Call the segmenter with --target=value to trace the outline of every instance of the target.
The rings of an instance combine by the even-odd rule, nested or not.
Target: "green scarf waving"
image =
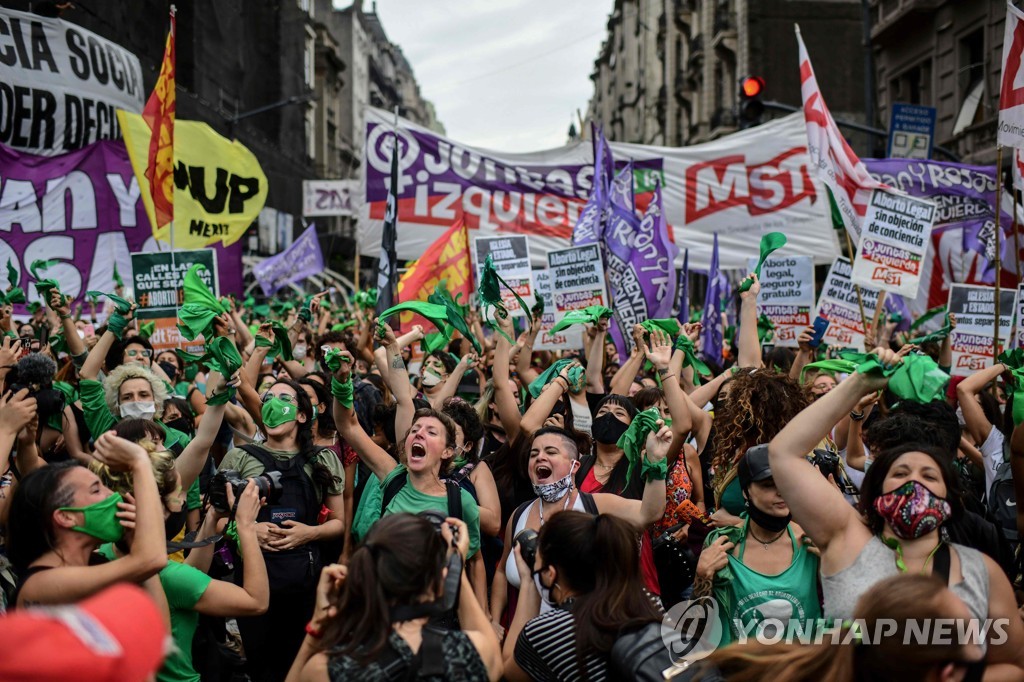
[[[213,337],[213,322],[218,316],[227,312],[200,277],[199,273],[206,270],[204,265],[198,263],[190,267],[184,279],[183,287],[184,291],[184,302],[179,311],[179,318],[181,322],[179,328],[186,339],[193,340],[200,336],[207,338]]]

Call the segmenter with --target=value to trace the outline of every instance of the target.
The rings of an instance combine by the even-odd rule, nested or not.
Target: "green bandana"
[[[1017,348],[1010,351],[1005,351],[998,357],[998,361],[1007,367],[1012,379],[1005,384],[1012,397],[1013,401],[1012,417],[1014,424],[1018,425],[1024,422],[1024,349]]]
[[[351,411],[354,401],[354,387],[351,378],[343,383],[336,378],[332,378],[331,387],[332,394],[341,406]]]
[[[299,311],[299,318],[308,323],[312,321],[312,316],[311,303],[314,295],[308,295],[305,299],[302,306]]]
[[[827,359],[820,361],[809,363],[801,370],[800,381],[802,384],[807,370],[816,369],[827,372],[845,373],[850,374],[857,370],[857,363],[849,360],[837,359]]]
[[[675,338],[680,332],[680,326],[677,320],[672,318],[664,319],[650,319],[639,323],[649,334],[657,329],[666,332],[670,337]]]
[[[213,370],[218,372],[228,381],[243,365],[243,360],[236,346],[231,338],[218,336],[206,345],[207,354],[203,356],[201,361]],[[225,404],[232,399],[236,391],[235,387],[229,387],[223,392],[207,399],[207,405],[216,405]]]
[[[118,271],[116,261],[113,266],[113,280],[117,288],[118,287],[123,287],[124,283],[122,278]]]
[[[462,336],[469,340],[478,354],[482,354],[483,350],[479,342],[470,329],[465,319],[467,307],[460,305],[457,299],[453,299],[448,289],[446,280],[441,280],[436,286],[434,292],[428,295],[427,302],[444,306],[446,310],[446,317],[448,324],[443,327],[439,327],[440,333],[447,341],[451,339],[453,329],[459,331]],[[424,352],[429,353],[440,348],[440,341],[435,338],[432,347],[428,351],[425,337],[424,342]]]
[[[620,438],[616,445],[623,450],[628,463],[626,475],[626,480],[630,482],[635,465],[640,462],[641,456],[648,434],[657,428],[656,422],[661,418],[658,409],[653,406],[640,412],[635,416],[627,429]],[[643,472],[646,478],[647,470],[653,467],[656,472],[660,465],[648,463]],[[662,473],[659,479],[664,479],[666,474]],[[664,467],[667,471],[667,463],[663,461]]]
[[[786,245],[787,239],[783,233],[779,232],[771,232],[763,235],[760,242],[760,254],[758,262],[753,273],[760,277],[763,264],[771,253]],[[739,286],[738,291],[741,293],[749,290],[753,284],[753,279],[747,277]]]
[[[271,348],[267,357],[276,357],[283,361],[289,361],[293,360],[291,343],[286,329],[280,322],[274,321],[270,323],[275,337],[273,342],[260,335],[256,336],[255,346]]]
[[[345,322],[334,324],[331,328],[331,332],[340,332],[345,330],[355,325],[358,322],[355,320],[350,320]]]
[[[546,385],[554,380],[561,373],[562,369],[574,361],[568,358],[564,358],[555,362],[546,370],[539,375],[528,387],[529,393],[535,398],[539,397]],[[579,393],[585,387],[586,381],[585,371],[582,367],[578,366],[569,370],[568,377],[569,388],[571,393]]]
[[[775,325],[766,314],[761,314],[757,321],[758,337],[761,344],[771,343],[774,337]]]
[[[155,331],[155,321],[151,321],[140,325],[139,331],[139,336],[143,338],[148,339],[152,336]]]
[[[525,312],[530,309],[516,291],[502,278],[498,275],[493,263],[493,257],[488,253],[481,274],[481,280],[479,284],[478,294],[482,312],[484,316],[488,307],[494,307],[497,314],[507,315],[507,311],[502,301],[500,290],[502,285],[512,292],[521,309]],[[515,343],[494,321],[488,321],[488,325],[503,336],[511,343]]]
[[[187,340],[193,340],[200,336],[207,338],[212,336],[214,319],[227,312],[199,276],[199,272],[206,269],[204,265],[198,263],[189,268],[183,281],[184,297],[184,302],[179,311],[178,316],[181,321],[179,328]]]
[[[253,310],[256,304],[254,296],[249,296],[244,299],[242,304],[243,308],[249,310]]]
[[[924,354],[911,354],[903,358],[903,362],[891,367],[882,365],[877,356],[871,354],[844,352],[840,357],[858,364],[857,371],[864,374],[889,377],[889,390],[900,399],[923,403],[944,399],[946,386],[951,377],[939,368],[936,362]]]
[[[378,292],[376,288],[363,291],[354,292],[353,300],[356,305],[364,309],[374,309],[376,306],[378,298]]]
[[[687,367],[692,366],[695,371],[695,378],[699,377],[699,375],[710,376],[712,373],[709,367],[698,357],[694,343],[686,335],[680,335],[676,340],[674,344],[674,349],[682,351],[684,355],[683,367]]]
[[[950,319],[948,312],[944,319],[944,325],[936,331],[926,335],[912,339],[908,343],[919,345],[931,342],[940,342],[949,336],[953,328]]]
[[[342,362],[348,362],[348,357],[343,355],[342,349],[335,347],[330,347],[324,353],[324,364],[332,373],[337,371],[340,369]]]
[[[545,308],[544,299],[538,295],[535,300],[535,304],[531,309],[531,313],[534,318],[539,318],[543,317],[544,312]]]
[[[66,340],[62,332],[61,333],[57,333],[50,336],[48,342],[51,352],[56,356],[67,351]]]
[[[115,311],[109,315],[107,322],[107,329],[118,338],[121,339],[128,322],[125,316],[131,311],[131,302],[115,294],[95,291],[89,291],[86,295],[95,297],[106,296],[115,306]]]
[[[59,292],[59,283],[54,279],[45,279],[41,277],[40,271],[45,270],[58,264],[61,261],[55,260],[37,260],[32,262],[29,268],[32,275],[36,280],[35,287],[43,303],[49,307],[50,291],[55,290]]]
[[[912,332],[931,319],[940,314],[946,312],[947,306],[945,305],[941,305],[928,310],[910,325],[909,330]]]
[[[0,305],[20,303],[25,303],[26,301],[24,291],[19,287],[13,287],[10,291],[4,292],[0,292]]]
[[[181,360],[183,364],[193,364],[198,363],[203,360],[203,356],[192,354],[185,351],[179,348],[174,350],[177,357]]]
[[[19,274],[17,270],[14,266],[11,259],[8,259],[6,267],[7,271],[7,276],[9,285],[13,287],[19,285]]]
[[[609,318],[614,314],[612,310],[604,306],[594,305],[582,309],[570,311],[553,327],[550,333],[555,334],[566,328],[575,324],[596,324],[600,319]]]

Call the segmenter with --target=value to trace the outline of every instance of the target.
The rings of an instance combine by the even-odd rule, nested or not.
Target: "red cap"
[[[5,652],[0,657],[0,680],[23,682],[50,680],[74,680],[78,682],[144,682],[160,668],[167,652],[168,632],[157,606],[145,592],[134,585],[118,584],[77,604],[19,609],[0,619],[0,638]]]

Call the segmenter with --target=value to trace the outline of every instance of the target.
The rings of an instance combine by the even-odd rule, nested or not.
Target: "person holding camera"
[[[624,676],[614,668],[611,659],[612,646],[620,635],[663,620],[655,598],[644,590],[634,525],[609,514],[593,515],[575,511],[555,514],[542,526],[537,537],[535,555],[529,558],[523,544],[517,544],[514,555],[520,586],[518,605],[503,650],[506,680],[542,680],[559,681],[619,679]],[[542,603],[551,608],[541,613]]]
[[[768,458],[767,445],[752,447],[737,464],[737,476],[747,508],[741,515],[743,526],[728,526],[709,533],[697,564],[694,597],[713,596],[718,604],[722,628],[722,646],[735,640],[744,632],[752,632],[759,622],[770,619],[786,625],[792,618],[804,625],[821,616],[817,587],[818,557],[808,549],[807,538],[792,523],[788,507],[776,488]]]
[[[395,513],[375,522],[362,546],[354,551],[347,566],[333,565],[323,569],[314,614],[306,629],[307,636],[285,682],[319,682],[359,679],[391,679],[495,681],[502,677],[501,648],[462,568],[469,552],[469,529],[464,521],[453,517],[443,518],[436,511],[422,514]],[[430,617],[447,610],[458,601],[459,630],[441,629],[429,624]]]
[[[192,645],[200,614],[221,617],[250,616],[262,614],[268,608],[269,590],[266,568],[257,542],[255,524],[261,504],[256,481],[249,480],[237,504],[231,486],[225,486],[232,513],[243,570],[241,586],[207,576],[212,561],[215,545],[211,543],[193,548],[183,563],[170,560],[158,575],[168,603],[175,647],[165,660],[158,677],[161,682],[199,682],[200,678],[192,663]],[[165,525],[184,512],[185,496],[172,452],[156,450],[151,441],[144,440],[139,444],[147,450],[163,507]],[[130,494],[131,483],[126,476],[106,465],[93,467],[102,482],[117,493]],[[199,543],[215,534],[219,522],[229,515],[212,505],[194,541]],[[131,543],[129,533],[125,539],[100,548],[100,553],[111,560],[126,556]]]
[[[301,645],[303,628],[313,610],[317,581],[322,563],[320,543],[340,538],[344,529],[343,487],[344,475],[340,461],[330,449],[314,446],[313,429],[317,415],[308,395],[301,386],[290,380],[278,380],[262,397],[261,416],[267,438],[263,444],[244,445],[228,452],[211,482],[211,502],[223,510],[228,501],[215,498],[227,483],[232,483],[238,495],[244,486],[243,479],[257,477],[261,496],[267,501],[257,517],[256,536],[266,564],[270,587],[269,607],[263,615],[239,618],[238,623],[246,655],[248,673],[254,681],[278,682],[285,677],[290,662]],[[319,512],[324,505],[329,510],[326,521],[318,525]]]
[[[905,442],[879,453],[866,473],[860,496],[860,510],[853,509],[835,486],[823,477],[804,455],[866,395],[887,388],[889,377],[856,372],[792,419],[769,444],[769,459],[774,479],[794,517],[820,551],[825,618],[852,618],[856,601],[883,579],[902,573],[933,574],[951,589],[977,619],[1007,619],[1007,636],[1002,643],[989,645],[986,660],[991,673],[1005,673],[1005,679],[1019,679],[1024,672],[1024,625],[1019,617],[1011,584],[993,559],[971,548],[947,541],[943,531],[947,522],[963,514],[958,478],[947,450],[923,443]],[[898,353],[882,346],[873,351],[879,365],[890,368],[902,363],[909,346]]]

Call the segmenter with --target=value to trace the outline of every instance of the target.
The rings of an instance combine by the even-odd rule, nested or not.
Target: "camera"
[[[27,397],[36,399],[40,423],[45,424],[51,416],[58,415],[65,409],[65,396],[61,391],[53,387],[53,378],[57,371],[57,365],[53,360],[38,353],[30,353],[17,362],[13,370],[8,376],[9,383],[7,388],[13,395],[24,389],[28,390]]]
[[[858,494],[858,490],[847,477],[841,464],[841,460],[838,454],[822,449],[814,449],[811,459],[811,463],[817,468],[826,479],[831,475],[841,491],[845,494],[850,495],[854,495]]]
[[[516,534],[513,540],[514,545],[519,545],[521,554],[528,567],[532,570],[534,567],[538,542],[538,534],[536,530],[525,528]]]
[[[446,523],[446,515],[436,510],[424,510],[417,515],[425,519],[431,523],[437,533],[441,533],[442,529]],[[452,533],[452,547],[457,546],[459,534],[458,526],[448,524]]]
[[[237,470],[219,470],[212,478],[209,485],[209,496],[212,506],[220,512],[231,512],[231,506],[228,500],[225,484],[229,484],[236,499],[241,496],[250,479],[242,477]],[[283,490],[281,480],[282,476],[281,472],[265,472],[252,478],[255,482],[260,498],[265,498],[268,504],[273,504],[280,500]]]

